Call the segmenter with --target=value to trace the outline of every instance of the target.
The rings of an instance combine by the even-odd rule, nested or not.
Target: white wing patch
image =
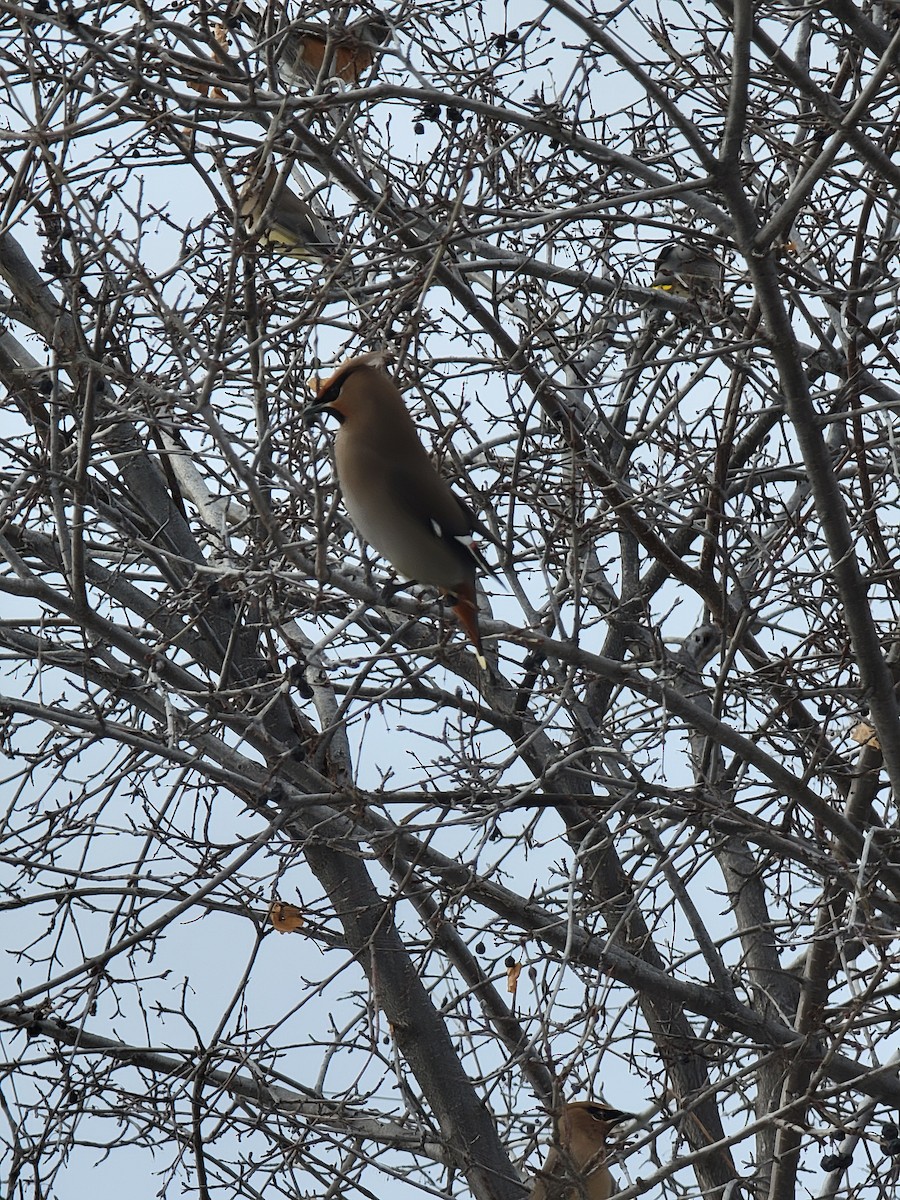
[[[479,540],[473,533],[465,533],[452,536],[452,540],[462,545],[483,568],[490,573],[494,573],[483,557],[479,549]],[[437,538],[443,541],[445,537],[444,531],[438,521],[431,517],[430,524],[433,532]]]
[[[471,551],[479,544],[473,534],[464,534],[454,535],[453,539]],[[432,518],[430,521],[431,527],[436,537],[442,540],[444,539],[444,532],[438,521]]]

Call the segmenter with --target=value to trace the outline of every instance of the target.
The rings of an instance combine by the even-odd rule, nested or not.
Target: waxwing
[[[693,299],[698,299],[721,294],[723,285],[722,265],[712,256],[684,242],[672,242],[663,247],[656,259],[655,272],[651,287],[667,292],[672,295]]]
[[[277,165],[272,161],[263,169],[256,160],[239,194],[238,211],[250,235],[270,244],[280,252],[300,260],[321,261],[334,247],[334,242],[308,201],[295,194],[280,175]]]
[[[576,1101],[564,1105],[559,1122],[559,1145],[551,1148],[544,1166],[536,1175],[531,1194],[531,1200],[607,1200],[612,1190],[611,1176],[605,1162],[606,1136],[614,1126],[633,1115],[593,1101]]]
[[[270,54],[280,77],[287,86],[299,86],[306,90],[312,89],[324,68],[326,78],[336,78],[354,86],[373,64],[379,47],[386,42],[390,34],[390,26],[383,13],[374,9],[349,24],[325,24],[300,20],[291,22],[283,17],[273,16],[274,8],[262,13],[248,4],[242,4],[239,15],[248,19],[253,29],[257,47],[263,54]]]
[[[453,492],[432,463],[396,385],[384,371],[385,356],[380,351],[349,359],[323,382],[316,381],[317,398],[307,409],[307,414],[331,412],[341,424],[335,436],[335,462],[345,507],[359,534],[409,580],[436,587],[452,599],[452,608],[475,648],[480,667],[486,669],[479,629],[475,583],[477,567],[490,570],[475,546],[475,533],[492,538],[463,502]]]

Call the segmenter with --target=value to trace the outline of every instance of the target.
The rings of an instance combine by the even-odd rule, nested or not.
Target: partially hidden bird
[[[386,42],[390,34],[390,26],[384,14],[377,10],[372,10],[349,24],[324,24],[300,20],[289,22],[283,18],[273,21],[270,13],[259,12],[249,4],[241,4],[239,15],[249,18],[258,47],[262,51],[270,49],[279,73],[285,83],[297,85],[309,90],[320,76],[339,79],[348,84],[358,84],[363,74],[372,67],[380,46]]]
[[[662,248],[655,261],[655,273],[650,287],[684,298],[697,299],[721,294],[723,283],[722,265],[717,259],[687,242],[670,242]]]
[[[306,409],[307,417],[330,412],[339,422],[334,444],[336,469],[346,509],[359,534],[409,580],[435,587],[451,599],[451,607],[475,649],[480,668],[487,669],[480,633],[475,583],[478,568],[491,572],[476,545],[476,535],[495,540],[438,472],[425,449],[398,388],[384,370],[387,359],[381,351],[352,358],[338,367],[324,382],[315,381],[316,398]]]
[[[300,260],[321,262],[334,248],[334,242],[309,202],[293,192],[281,175],[275,162],[271,161],[264,168],[256,161],[238,195],[238,211],[250,235],[268,244],[281,253]]]
[[[566,1103],[559,1118],[559,1144],[551,1148],[543,1168],[537,1173],[531,1193],[531,1200],[608,1200],[612,1190],[612,1182],[605,1155],[607,1137],[611,1128],[634,1115],[598,1102],[584,1100]]]

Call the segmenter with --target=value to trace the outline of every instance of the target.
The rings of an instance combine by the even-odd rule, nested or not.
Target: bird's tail
[[[481,669],[487,671],[488,664],[483,652],[478,619],[478,610],[475,590],[473,584],[467,582],[456,589],[452,609],[474,647],[476,652],[476,658]]]

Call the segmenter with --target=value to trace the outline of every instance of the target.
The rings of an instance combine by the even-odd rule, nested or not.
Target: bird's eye
[[[346,375],[340,378],[335,380],[324,390],[318,393],[315,401],[316,405],[324,405],[333,403],[339,397]]]
[[[322,405],[332,404],[338,399],[345,384],[348,379],[353,372],[353,368],[343,372],[332,380],[326,389],[318,393],[315,403],[317,406]]]
[[[589,1110],[593,1119],[599,1122],[608,1123],[611,1119],[617,1115],[616,1110],[594,1105]]]

